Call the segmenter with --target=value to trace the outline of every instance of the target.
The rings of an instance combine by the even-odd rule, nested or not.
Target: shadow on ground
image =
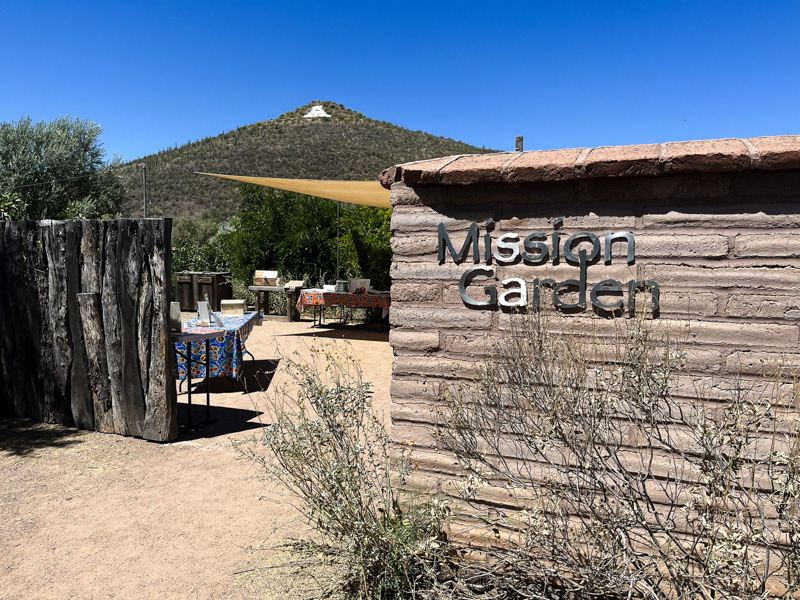
[[[262,411],[226,407],[214,406],[212,396],[212,404],[209,411],[211,420],[207,420],[207,412],[204,393],[202,403],[198,405],[193,395],[193,403],[191,408],[192,426],[188,426],[188,404],[179,400],[178,407],[179,434],[176,441],[185,441],[206,438],[210,438],[262,428],[260,420],[252,420],[263,415]]]
[[[212,405],[213,403],[213,394],[248,393],[264,392],[268,390],[275,372],[281,359],[265,359],[251,360],[247,357],[243,362],[241,377],[237,380],[229,377],[216,377],[196,383],[192,389],[193,403],[196,395],[204,404],[207,384],[212,395]],[[179,398],[184,399],[186,395],[186,385],[184,381],[179,387]]]
[[[300,333],[287,334],[287,336],[294,337],[307,337],[326,338],[389,342],[389,333],[388,328],[381,332],[378,326],[351,325],[335,323],[327,323],[322,325]]]
[[[243,395],[267,391],[280,361],[275,360],[245,360],[240,378],[212,378],[195,384],[192,389],[191,426],[189,424],[189,414],[188,396],[185,382],[178,396],[178,412],[179,434],[178,441],[216,437],[261,428],[262,424],[260,417],[263,413],[255,408],[249,409],[220,405],[220,395],[239,393]],[[208,386],[210,406],[207,408],[207,386]]]
[[[0,418],[0,452],[13,454],[19,456],[28,455],[44,447],[63,448],[83,442],[80,438],[81,432],[75,429],[41,423],[27,419],[12,417]]]

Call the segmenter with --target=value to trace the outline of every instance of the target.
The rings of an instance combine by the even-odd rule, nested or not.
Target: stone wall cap
[[[596,178],[654,176],[674,174],[794,169],[800,169],[800,135],[704,140],[621,146],[465,155],[452,156],[397,165],[383,171],[380,177],[381,184],[388,190],[395,181],[412,185],[466,185],[486,183],[526,183]]]

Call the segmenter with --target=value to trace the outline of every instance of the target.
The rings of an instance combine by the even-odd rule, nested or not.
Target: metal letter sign
[[[489,297],[489,300],[483,302],[474,300],[466,293],[466,287],[476,275],[483,275],[490,277],[494,275],[494,270],[489,267],[473,267],[464,272],[459,282],[459,290],[462,300],[467,306],[476,307],[484,307],[495,306],[497,303],[497,291],[495,286],[485,286],[484,290]]]
[[[632,232],[605,233],[602,245],[600,236],[587,231],[581,231],[568,237],[563,245],[563,255],[566,263],[578,267],[578,278],[558,282],[551,278],[533,278],[531,296],[526,281],[518,276],[503,279],[498,290],[494,269],[489,266],[493,260],[500,266],[521,263],[530,266],[558,264],[562,249],[560,232],[534,232],[524,237],[514,232],[503,233],[495,241],[495,249],[492,253],[490,228],[494,225],[493,219],[488,219],[485,224],[483,260],[487,266],[477,266],[466,269],[459,281],[459,293],[465,305],[473,308],[523,310],[530,308],[535,310],[540,307],[542,290],[549,289],[554,307],[561,312],[581,312],[590,307],[599,315],[619,315],[626,309],[631,316],[635,313],[638,294],[643,294],[640,305],[649,299],[649,310],[654,317],[658,315],[660,304],[660,292],[658,284],[651,280],[630,280],[624,285],[615,279],[605,279],[587,290],[587,269],[602,257],[604,265],[612,265],[612,245],[616,242],[626,244],[626,263],[631,266],[635,261],[635,238]],[[444,264],[447,249],[455,265],[464,262],[472,251],[472,263],[482,262],[479,241],[481,236],[477,222],[471,222],[460,250],[456,251],[444,223],[439,223],[437,235],[439,264]],[[469,295],[468,286],[478,277],[487,278],[483,287],[484,299],[477,299]],[[558,229],[564,221],[560,218],[553,221],[553,229]],[[575,251],[578,246],[587,243],[591,245],[590,249],[579,248],[576,257]]]

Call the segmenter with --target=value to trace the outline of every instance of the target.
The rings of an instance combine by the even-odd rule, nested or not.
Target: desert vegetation
[[[273,119],[242,126],[215,136],[187,142],[126,163],[122,168],[127,186],[125,214],[140,215],[142,199],[142,164],[146,165],[150,216],[187,216],[221,222],[235,215],[240,201],[236,188],[230,182],[194,174],[204,172],[303,179],[376,180],[382,170],[395,164],[449,155],[482,153],[492,151],[454,140],[376,120],[336,103],[324,101],[310,103]],[[315,104],[321,104],[331,118],[303,119]]]
[[[394,455],[385,427],[371,407],[371,384],[362,380],[357,364],[349,354],[318,346],[311,349],[312,360],[300,362],[288,358],[288,367],[296,385],[272,394],[270,403],[271,423],[265,430],[260,445],[239,445],[244,455],[257,462],[270,477],[284,486],[299,503],[298,508],[316,533],[314,539],[298,540],[289,547],[307,563],[312,560],[329,566],[330,579],[320,582],[320,597],[335,595],[347,598],[404,598],[434,591],[442,564],[439,559],[447,539],[444,528],[448,520],[449,506],[445,500],[404,491],[402,487],[413,467],[409,450]]]
[[[301,392],[287,404],[285,396],[273,424],[264,431],[262,452],[251,450],[251,456],[293,493],[319,537],[297,547],[337,566],[331,588],[362,598],[686,599],[794,597],[798,590],[800,461],[793,376],[774,364],[761,379],[714,384],[729,391],[725,399],[707,394],[701,381],[687,393],[686,355],[682,343],[644,318],[609,321],[592,331],[573,328],[562,317],[537,314],[515,318],[510,333],[499,339],[478,380],[441,389],[438,449],[454,460],[447,495],[420,496],[413,491],[413,445],[391,446],[384,431],[367,410],[369,389],[350,364],[326,356],[322,370],[293,366]]]

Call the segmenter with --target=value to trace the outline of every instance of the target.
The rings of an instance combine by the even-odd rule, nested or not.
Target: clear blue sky
[[[27,116],[44,121],[67,114],[101,122],[106,150],[127,160],[258,121],[270,119],[313,100],[332,100],[373,118],[495,149],[513,150],[515,134],[524,134],[526,150],[800,133],[800,4],[799,0],[582,2],[348,2],[344,1],[116,2],[1,0],[0,13],[0,122]]]

